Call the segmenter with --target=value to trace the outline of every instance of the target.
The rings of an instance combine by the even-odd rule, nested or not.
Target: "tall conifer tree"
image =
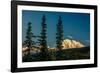
[[[62,56],[62,51],[63,45],[62,47],[63,35],[63,29],[62,20],[61,16],[59,16],[58,23],[57,22],[57,27],[56,40],[56,46],[58,50],[58,55],[56,56],[59,56],[60,59]]]
[[[26,40],[24,42],[25,44],[28,48],[28,53],[29,55],[32,48],[32,46],[34,42],[32,39],[33,37],[32,29],[32,25],[31,24],[33,23],[29,22],[28,25],[28,27],[26,33]]]
[[[41,51],[41,59],[44,60],[48,60],[48,53],[47,44],[46,37],[47,39],[46,34],[47,25],[46,22],[46,18],[44,14],[42,17],[41,27],[42,25],[41,34],[40,32],[41,36],[40,34],[40,40],[39,38],[41,49],[40,47]]]

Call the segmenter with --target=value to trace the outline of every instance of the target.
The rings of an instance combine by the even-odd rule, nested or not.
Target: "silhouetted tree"
[[[30,55],[30,51],[32,48],[33,43],[34,45],[34,41],[32,40],[33,36],[32,29],[31,21],[30,23],[29,21],[28,26],[26,33],[26,40],[24,42],[25,46],[29,47],[28,48],[28,55]]]
[[[40,35],[41,33],[39,41],[40,43],[40,48],[41,52],[40,57],[41,55],[41,60],[48,60],[48,53],[47,44],[46,37],[47,39],[46,34],[46,27],[47,29],[46,19],[45,15],[43,15],[41,24],[42,28],[41,31]]]
[[[58,23],[57,22],[57,27],[56,40],[56,46],[58,50],[57,55],[57,57],[62,58],[62,49],[63,45],[62,47],[63,35],[63,29],[62,20],[61,16],[59,16]]]

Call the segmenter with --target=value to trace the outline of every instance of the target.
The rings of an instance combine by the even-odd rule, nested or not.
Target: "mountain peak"
[[[64,39],[62,43],[63,49],[72,48],[81,48],[86,46],[84,45],[80,42],[75,40],[69,39],[65,39],[65,41]]]

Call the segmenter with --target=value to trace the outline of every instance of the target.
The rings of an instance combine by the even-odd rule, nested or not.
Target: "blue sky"
[[[56,38],[55,40],[56,36],[55,34],[56,32],[56,26],[58,19],[59,15],[60,16],[62,17],[62,21],[64,34],[64,39],[70,38],[73,39],[77,40],[81,42],[86,45],[89,45],[90,37],[90,14],[86,13],[76,13],[72,12],[74,13],[68,12],[55,12],[39,11],[35,11],[23,10],[22,13],[22,40],[24,41],[25,39],[27,26],[28,22],[31,22],[32,24],[32,28],[33,34],[38,35],[40,35],[41,29],[41,19],[44,13],[46,17],[47,31],[47,42],[49,43],[46,43],[50,46],[54,47],[56,42]],[[36,42],[36,39],[32,39],[35,40]]]

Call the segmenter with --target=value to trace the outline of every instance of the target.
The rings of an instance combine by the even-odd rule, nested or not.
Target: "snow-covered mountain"
[[[80,42],[75,40],[69,39],[65,39],[65,41],[64,39],[62,43],[63,49],[72,48],[81,48],[86,46],[84,45]]]
[[[62,44],[63,48],[61,49],[65,49],[76,48],[81,48],[86,46],[84,45],[80,42],[75,40],[70,39],[66,39],[62,41]],[[35,47],[34,47],[30,50],[33,52],[40,52],[39,46]],[[50,48],[48,45],[48,50],[51,51],[56,51],[59,50],[55,47]],[[22,50],[23,52],[27,52],[28,48],[27,47],[23,47]]]

